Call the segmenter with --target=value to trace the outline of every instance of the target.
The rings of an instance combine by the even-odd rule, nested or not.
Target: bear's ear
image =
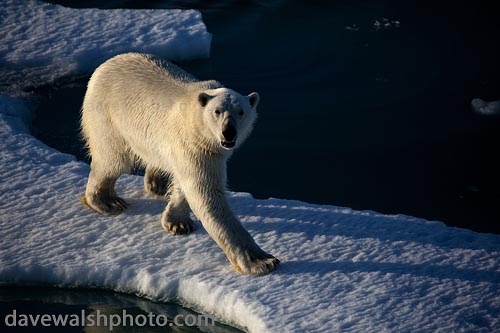
[[[249,101],[251,107],[254,108],[258,105],[260,98],[258,93],[256,92],[252,92],[252,93],[248,95]]]
[[[198,95],[198,100],[201,106],[204,107],[208,104],[209,100],[213,97],[203,92]]]

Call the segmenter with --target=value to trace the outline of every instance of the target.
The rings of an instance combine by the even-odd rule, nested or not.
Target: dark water
[[[207,320],[199,314],[175,304],[158,303],[132,296],[118,293],[100,290],[86,290],[20,287],[0,287],[0,331],[4,333],[11,332],[87,332],[114,332],[118,333],[133,332],[149,333],[160,332],[178,332],[193,333],[200,332],[223,333],[237,333],[242,331],[213,321]],[[41,316],[45,315],[54,316],[62,315],[73,319],[75,315],[81,318],[82,310],[85,317],[92,316],[94,324],[87,320],[86,327],[82,325],[69,325],[70,321],[65,325],[45,327],[40,323],[36,326],[22,321],[22,315]],[[151,315],[157,316],[162,315],[169,319],[167,323]],[[129,319],[123,316],[123,310],[127,314],[139,319]],[[146,321],[143,326],[142,316],[154,318]],[[197,321],[201,326],[192,326]],[[99,315],[99,325],[96,324]],[[117,325],[119,320],[121,321],[121,325]],[[117,319],[121,316],[126,319]],[[110,325],[112,319],[114,325]],[[85,321],[80,320],[80,324]]]
[[[107,1],[59,1],[52,2],[74,7],[129,8],[199,8],[213,39],[210,59],[179,64],[200,78],[213,78],[242,93],[260,92],[259,118],[254,133],[229,162],[229,181],[231,190],[251,192],[257,198],[277,197],[391,213],[404,213],[478,231],[500,233],[499,205],[500,201],[500,118],[475,115],[471,110],[470,101],[477,96],[486,100],[500,100],[500,26],[495,8],[478,2],[465,4],[445,1],[429,4],[419,1]],[[50,145],[83,158],[80,142],[77,138],[78,114],[85,89],[85,80],[57,88],[46,88],[39,90],[45,97],[33,125],[36,135]],[[373,23],[378,20],[383,25],[379,30]]]

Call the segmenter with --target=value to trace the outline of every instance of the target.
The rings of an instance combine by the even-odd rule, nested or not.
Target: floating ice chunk
[[[476,98],[472,100],[471,104],[474,112],[478,113],[478,114],[490,116],[491,115],[500,115],[500,100],[497,101],[487,102],[479,98]]]
[[[359,27],[355,24],[350,25],[352,26],[345,26],[345,30],[355,31],[359,31]]]
[[[381,18],[383,19],[379,20],[378,19],[374,21],[373,26],[376,31],[383,29],[385,30],[393,28],[399,28],[400,26],[400,21],[398,20],[390,20],[386,18]]]

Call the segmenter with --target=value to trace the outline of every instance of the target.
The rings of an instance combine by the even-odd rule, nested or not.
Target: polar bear
[[[135,53],[126,53],[108,60],[96,69],[89,81],[82,108],[81,122],[82,132],[91,157],[91,169],[83,201],[90,208],[102,214],[118,214],[129,206],[114,190],[115,183],[121,174],[130,172],[137,160],[146,166],[145,190],[162,196],[169,187],[169,201],[161,217],[161,224],[164,230],[175,235],[191,233],[195,227],[190,217],[191,209],[208,233],[222,249],[236,270],[245,274],[267,274],[276,268],[280,261],[262,250],[231,211],[226,198],[226,163],[231,154],[250,134],[255,120],[259,95],[255,92],[245,96],[222,86],[218,81],[200,81],[173,64],[151,55]]]

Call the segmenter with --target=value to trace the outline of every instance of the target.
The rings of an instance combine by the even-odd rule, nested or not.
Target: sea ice
[[[246,193],[231,193],[228,197],[234,210],[259,244],[283,261],[277,271],[262,277],[240,275],[234,271],[222,252],[200,225],[195,233],[186,237],[169,235],[162,231],[159,219],[165,203],[145,196],[142,189],[142,179],[137,176],[123,176],[118,183],[118,192],[132,204],[128,211],[118,216],[101,216],[80,204],[90,167],[71,156],[55,151],[20,129],[22,119],[4,111],[24,108],[21,100],[3,97],[0,101],[0,280],[3,284],[35,284],[71,287],[96,287],[136,294],[160,301],[173,300],[251,332],[366,332],[460,331],[491,332],[500,330],[498,291],[500,284],[500,236],[447,227],[441,223],[400,215],[391,216],[339,207],[314,205],[278,199],[256,200]]]
[[[100,64],[109,58],[120,53],[132,51],[160,54],[168,60],[186,60],[209,56],[211,38],[201,18],[201,13],[195,10],[139,10],[117,9],[109,10],[87,9],[73,9],[37,1],[3,0],[0,10],[0,86],[8,82],[11,90],[50,83],[59,78],[68,76],[88,74]]]
[[[484,115],[500,115],[500,100],[497,101],[487,102],[479,98],[476,98],[472,100],[471,104],[474,111],[479,114]]]

